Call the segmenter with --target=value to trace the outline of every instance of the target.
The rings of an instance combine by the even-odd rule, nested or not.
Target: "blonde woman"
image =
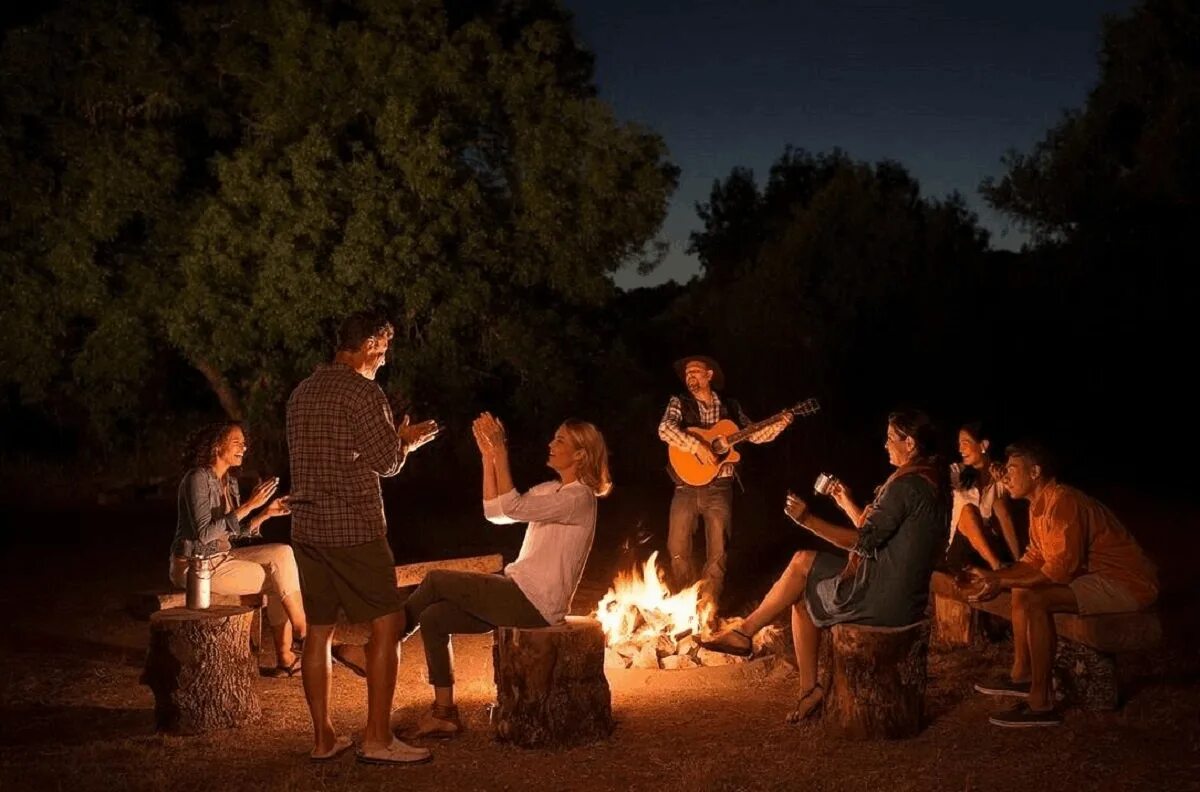
[[[420,717],[414,736],[454,737],[462,728],[453,696],[453,675],[450,658],[450,635],[458,633],[486,633],[499,626],[542,627],[563,621],[588,558],[595,530],[598,500],[611,490],[605,441],[600,432],[590,423],[570,419],[559,426],[549,444],[547,463],[557,477],[520,494],[515,488],[511,476],[504,428],[498,419],[485,412],[473,423],[473,432],[481,454],[483,473],[483,502],[485,518],[496,524],[528,523],[519,555],[500,575],[449,571],[431,571],[405,604],[406,622],[411,627],[419,625],[435,700],[432,708]]]

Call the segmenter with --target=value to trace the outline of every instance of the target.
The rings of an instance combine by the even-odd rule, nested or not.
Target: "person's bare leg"
[[[1028,705],[1031,710],[1039,711],[1050,710],[1053,706],[1051,676],[1055,653],[1057,636],[1054,621],[1054,614],[1058,612],[1078,612],[1078,604],[1074,593],[1068,586],[1052,585],[1031,590],[1024,603],[1028,628],[1028,634],[1031,681]]]
[[[1010,673],[1011,680],[1015,682],[1026,682],[1030,680],[1030,651],[1028,634],[1027,601],[1030,595],[1030,589],[1020,588],[1014,588],[1011,592],[1011,611],[1014,651],[1013,662]]]
[[[791,622],[794,647],[800,681],[801,694],[795,709],[787,714],[786,720],[791,723],[800,722],[813,716],[824,698],[824,691],[818,686],[817,671],[821,634],[821,630],[814,623],[807,609],[805,601],[802,599],[792,605]]]
[[[804,692],[811,689],[817,685],[817,670],[821,631],[813,622],[803,599],[792,605],[791,624],[795,655],[801,688]]]
[[[293,630],[295,637],[302,641],[306,638],[308,630],[307,618],[303,606],[302,597],[298,591],[281,598],[281,602]]]
[[[806,550],[795,553],[789,564],[759,605],[743,622],[741,632],[751,636],[770,623],[785,610],[801,600],[804,593],[808,575],[815,557],[815,551]]]
[[[982,516],[977,507],[968,504],[961,509],[957,529],[965,536],[972,547],[984,560],[992,570],[1000,569],[1001,561],[991,547],[985,535],[986,528]]]
[[[313,625],[304,644],[302,682],[314,729],[314,756],[323,756],[335,748],[336,736],[330,717],[329,708],[331,696],[331,656],[330,652],[335,625]]]
[[[404,623],[404,611],[397,611],[371,620],[371,635],[366,648],[367,693],[367,722],[363,740],[363,750],[387,748],[393,742],[390,720],[399,660],[399,641],[403,633]]]
[[[271,627],[275,646],[277,666],[290,667],[296,658],[295,654],[292,648],[292,623],[285,619],[282,623]]]

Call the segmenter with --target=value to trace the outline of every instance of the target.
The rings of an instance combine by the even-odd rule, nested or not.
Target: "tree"
[[[979,267],[988,239],[958,195],[941,200],[922,199],[917,182],[898,164],[886,161],[873,165],[853,161],[840,150],[818,156],[789,147],[772,168],[766,186],[759,192],[746,172],[735,171],[724,184],[714,184],[712,201],[699,209],[706,226],[691,239],[706,268],[706,278],[678,309],[682,319],[707,325],[711,342],[757,402],[775,409],[814,389],[851,396],[867,382],[901,372],[907,380],[920,381],[923,349],[944,340],[953,348],[956,332],[954,295],[967,274]],[[713,251],[721,251],[715,278]],[[746,228],[760,229],[756,236],[742,233]]]
[[[397,325],[390,385],[407,403],[458,411],[495,392],[528,417],[562,409],[577,391],[575,372],[604,346],[576,315],[612,296],[611,274],[650,248],[676,180],[660,137],[614,118],[591,84],[591,56],[576,42],[567,14],[553,2],[400,3],[371,0],[343,4],[264,0],[227,6],[190,2],[144,14],[128,3],[68,5],[36,27],[9,36],[2,58],[7,75],[1,133],[3,175],[29,192],[4,199],[5,292],[25,331],[5,332],[4,362],[34,359],[32,328],[54,326],[54,358],[12,370],[27,399],[68,373],[80,382],[137,381],[139,364],[163,341],[205,376],[227,413],[277,425],[286,393],[328,350],[338,317],[368,305],[386,309]],[[113,345],[146,350],[141,358],[112,354]]]

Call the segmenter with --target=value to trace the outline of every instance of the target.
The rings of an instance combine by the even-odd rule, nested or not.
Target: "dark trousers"
[[[714,602],[719,598],[723,585],[727,562],[727,545],[732,525],[732,478],[717,479],[705,486],[678,485],[675,489],[670,508],[668,542],[673,582],[679,588],[689,586],[697,580],[693,562],[693,536],[701,523],[705,527],[706,559],[701,577],[702,592],[712,597]]]
[[[419,625],[424,647],[430,684],[439,687],[450,687],[454,682],[450,654],[450,635],[455,634],[475,634],[486,633],[500,626],[535,628],[548,626],[546,621],[513,580],[501,575],[444,570],[430,571],[403,606],[409,631]]]

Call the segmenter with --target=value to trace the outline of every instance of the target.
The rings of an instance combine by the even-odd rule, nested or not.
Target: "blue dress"
[[[935,562],[944,550],[949,532],[950,503],[947,494],[921,473],[900,470],[880,488],[867,513],[851,556],[850,568],[844,577],[848,562],[846,557],[831,552],[818,552],[808,575],[805,596],[807,609],[815,624],[821,628],[843,623],[896,627],[912,624],[925,617],[930,581]]]

